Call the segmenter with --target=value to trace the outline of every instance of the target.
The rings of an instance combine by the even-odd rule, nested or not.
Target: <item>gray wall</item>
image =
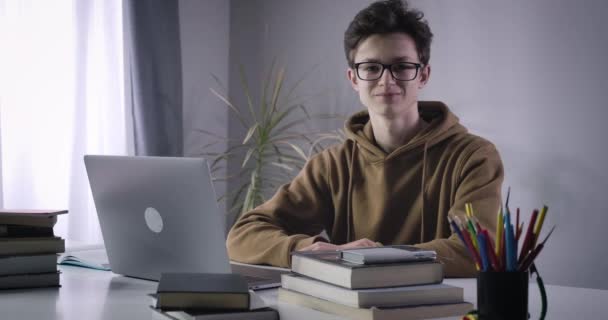
[[[608,3],[603,1],[528,0],[502,1],[463,0],[459,1],[419,0],[411,3],[425,12],[435,36],[431,57],[432,77],[421,99],[441,100],[447,103],[470,130],[495,142],[501,152],[506,170],[505,186],[512,186],[511,205],[521,207],[526,222],[532,209],[547,203],[550,209],[545,224],[545,231],[554,224],[558,227],[540,258],[539,268],[547,283],[608,289],[608,278],[600,273],[608,268],[608,257],[603,245],[608,239],[603,228],[608,225],[607,205],[603,198],[608,182],[605,160],[608,155],[603,140],[608,134],[608,128],[601,123],[608,117],[605,100],[608,96],[608,64],[603,61],[608,55],[607,28],[603,18],[608,12]],[[346,65],[342,45],[343,32],[354,14],[371,2],[367,0],[281,0],[231,0],[230,5],[230,90],[237,90],[234,66],[238,61],[250,66],[254,75],[275,56],[288,65],[288,79],[297,78],[312,66],[319,65],[301,87],[302,93],[317,93],[328,89],[329,94],[313,98],[308,105],[312,110],[351,113],[363,107],[345,79]],[[332,129],[340,124],[317,124],[320,129]],[[230,123],[231,134],[236,131],[234,124]],[[205,59],[219,59],[223,56],[210,56]],[[205,5],[217,2],[205,1]]]
[[[196,129],[202,129],[216,133],[228,137],[228,115],[225,107],[221,101],[210,93],[210,88],[221,91],[211,75],[215,75],[228,87],[229,45],[229,26],[230,2],[222,0],[180,0],[179,4],[182,53],[183,91],[183,122],[184,152],[185,156],[196,156],[201,152],[203,147],[210,142],[209,137],[197,132]],[[225,184],[216,183],[216,192],[220,195],[225,192]],[[220,143],[216,149],[221,150],[225,148],[225,143]]]

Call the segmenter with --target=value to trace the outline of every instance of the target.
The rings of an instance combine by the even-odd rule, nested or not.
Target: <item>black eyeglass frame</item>
[[[392,77],[397,81],[411,81],[416,79],[420,69],[424,66],[420,63],[408,62],[398,62],[390,64],[385,64],[377,62],[366,61],[364,62],[360,62],[353,65],[358,78],[363,81],[374,81],[380,79],[383,75],[385,70],[388,69]],[[416,71],[414,77],[408,80],[400,79],[395,76],[392,70],[392,66],[398,64],[405,64],[414,66]],[[381,65],[383,69],[382,70],[377,78],[371,79],[364,79],[360,76],[359,71],[359,66],[363,64],[372,64]]]

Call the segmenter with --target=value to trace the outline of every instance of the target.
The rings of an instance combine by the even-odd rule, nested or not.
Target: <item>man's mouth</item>
[[[381,92],[383,93],[378,93],[374,95],[377,96],[384,97],[397,96],[401,94],[398,92]]]

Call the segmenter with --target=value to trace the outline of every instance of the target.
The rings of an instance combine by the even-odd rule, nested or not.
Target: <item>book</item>
[[[23,217],[25,216],[30,217],[45,218],[52,217],[56,216],[60,214],[64,214],[68,213],[68,210],[51,210],[29,209],[0,209],[0,217],[9,216],[14,216]]]
[[[156,313],[162,316],[162,319],[185,320],[238,320],[242,319],[257,320],[279,320],[279,313],[274,309],[266,307],[260,309],[245,311],[234,311],[212,310],[194,310],[164,311],[160,309],[152,308]]]
[[[32,274],[43,273],[52,273],[57,272],[56,254],[46,254],[44,255],[16,256],[0,256],[0,275]]]
[[[404,307],[382,308],[373,307],[371,308],[358,308],[344,305],[315,297],[282,288],[278,288],[278,300],[282,302],[295,304],[323,312],[341,316],[349,319],[364,320],[401,320],[405,319],[412,320],[447,317],[457,316],[461,316],[473,309],[473,304],[466,302],[447,304],[424,305]]]
[[[23,255],[34,254],[57,253],[65,252],[65,244],[63,239],[58,237],[37,237],[33,238],[0,238],[0,256],[5,255]]]
[[[11,289],[24,288],[47,287],[54,287],[59,286],[59,272],[54,272],[50,273],[26,274],[0,276],[0,289]]]
[[[159,319],[196,320],[215,320],[248,319],[271,320],[280,319],[277,311],[271,308],[267,307],[262,298],[256,294],[253,290],[249,290],[250,300],[249,310],[242,310],[238,311],[232,310],[220,310],[198,309],[174,310],[163,310],[152,307],[156,304],[157,298],[157,294],[148,294],[152,299],[152,304],[150,307],[159,315]]]
[[[347,288],[354,289],[375,288],[439,283],[443,281],[443,265],[437,261],[408,262],[373,264],[358,264],[345,261],[341,259],[339,251],[306,251],[292,253],[292,271],[315,279]]]
[[[53,227],[57,221],[57,216],[61,214],[66,214],[69,210],[49,210],[27,209],[0,209],[0,225],[17,225],[26,226],[49,227]]]
[[[45,217],[28,216],[6,215],[0,215],[0,225],[18,225],[25,226],[44,227],[48,227],[52,228],[56,224],[57,220],[57,216]]]
[[[235,274],[191,273],[162,273],[158,284],[156,308],[165,309],[211,309],[234,310],[248,310],[250,306],[250,296],[248,286],[246,280],[241,275]]]
[[[436,259],[436,252],[431,250],[425,250],[411,246],[387,246],[383,247],[374,247],[340,250],[341,254],[341,259],[350,262],[358,264],[370,264],[393,263],[419,261],[431,261]]]
[[[109,263],[99,263],[84,259],[80,257],[75,256],[69,253],[62,253],[57,259],[57,264],[62,265],[67,265],[80,267],[106,271],[111,271],[111,267],[110,267]]]
[[[54,237],[54,232],[52,227],[23,226],[21,225],[0,225],[0,237]]]
[[[392,307],[433,304],[457,303],[463,301],[464,297],[462,288],[444,284],[437,284],[414,286],[407,286],[367,289],[348,289],[323,282],[295,274],[283,274],[281,283],[283,288],[313,296],[323,299],[355,307]]]

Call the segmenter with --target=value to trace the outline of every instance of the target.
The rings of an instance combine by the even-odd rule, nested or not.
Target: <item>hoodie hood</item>
[[[429,125],[415,136],[406,144],[398,148],[391,153],[391,158],[406,152],[420,148],[421,152],[424,149],[429,148],[456,134],[466,133],[467,129],[460,124],[457,116],[452,113],[444,103],[437,101],[418,101],[418,108],[421,116]],[[365,158],[372,162],[380,162],[385,160],[389,155],[377,145],[374,135],[368,111],[362,111],[355,114],[348,119],[345,124],[345,131],[349,139],[353,140],[360,149]]]

